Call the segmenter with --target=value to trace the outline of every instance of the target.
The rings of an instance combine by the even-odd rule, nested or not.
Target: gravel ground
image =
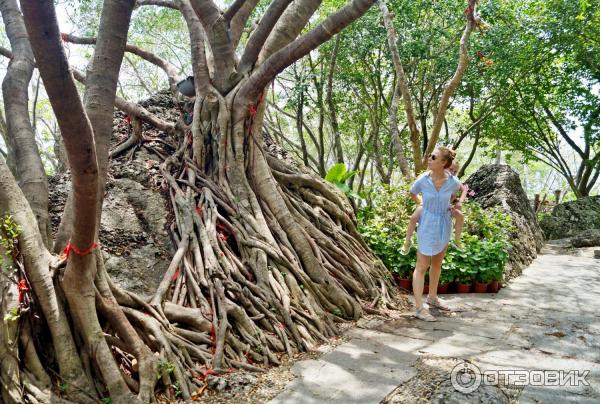
[[[459,404],[466,403],[473,404],[486,403],[510,404],[517,403],[518,391],[499,386],[482,386],[472,393],[468,394],[463,394],[455,390],[451,382],[450,377],[452,370],[455,366],[464,362],[462,359],[452,358],[441,358],[433,356],[425,356],[418,358],[415,367],[418,374],[398,387],[383,400],[381,404],[416,403],[440,404],[445,403]]]

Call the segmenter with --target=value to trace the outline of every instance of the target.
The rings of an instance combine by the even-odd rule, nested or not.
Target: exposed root
[[[136,394],[140,402],[152,401],[157,389],[170,400],[189,399],[205,386],[204,376],[239,369],[261,372],[266,366],[279,364],[282,356],[312,349],[338,333],[337,323],[359,318],[364,312],[384,315],[391,299],[388,292],[391,282],[387,271],[359,236],[351,204],[334,187],[289,163],[264,153],[258,139],[233,140],[239,125],[228,125],[228,108],[218,105],[219,118],[193,126],[193,134],[177,125],[169,126],[168,140],[152,142],[144,146],[160,159],[163,190],[171,204],[174,218],[169,226],[176,248],[172,260],[154,295],[146,300],[113,284],[103,268],[100,254],[96,254],[98,270],[95,281],[95,306],[98,311],[104,342],[110,351],[86,351],[83,357],[87,375],[107,375],[107,366],[94,362],[97,352],[114,357],[122,383],[119,389]],[[22,340],[28,359],[26,393],[31,402],[62,400],[47,388],[50,382],[34,351],[29,353],[26,333]],[[209,137],[203,143],[206,159],[194,159],[192,137]],[[116,156],[141,139],[138,134],[112,153]],[[97,386],[99,397],[106,395],[105,387]],[[203,161],[204,167],[197,167],[197,160]],[[173,153],[173,139],[178,143]],[[204,102],[206,108],[216,105]],[[247,121],[242,130],[249,130]],[[198,106],[196,112],[206,113]],[[169,150],[160,149],[168,143]]]

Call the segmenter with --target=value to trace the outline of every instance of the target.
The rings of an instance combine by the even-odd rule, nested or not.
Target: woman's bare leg
[[[411,244],[411,240],[422,212],[422,207],[418,206],[411,215],[409,223],[407,229],[405,241],[401,251],[403,254],[407,254],[410,248]]]
[[[415,300],[415,305],[417,309],[422,308],[423,304],[423,300],[422,296],[424,287],[424,277],[429,265],[431,257],[424,255],[417,251],[417,261],[415,269],[413,273],[413,293]]]
[[[442,263],[445,256],[447,249],[447,245],[443,251],[436,255],[431,257],[431,264],[429,276],[429,292],[427,300],[428,305],[439,309],[447,311],[451,309],[445,305],[438,299],[437,294],[437,289],[441,272]]]
[[[441,272],[441,268],[446,252],[447,246],[443,251],[434,256],[431,257],[431,265],[429,275],[429,290],[428,299],[435,299],[437,296],[437,289]]]

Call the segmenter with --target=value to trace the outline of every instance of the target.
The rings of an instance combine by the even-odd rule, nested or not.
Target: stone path
[[[439,376],[441,366],[430,367],[438,373],[434,386],[425,386],[430,402],[600,402],[600,260],[593,258],[593,249],[578,250],[579,256],[569,255],[555,245],[549,245],[522,275],[496,294],[446,295],[446,300],[452,307],[464,307],[465,311],[448,314],[432,311],[440,320],[432,324],[413,319],[409,313],[398,320],[370,324],[366,329],[349,330],[350,340],[316,360],[299,361],[292,369],[297,376],[271,403],[378,403],[387,397],[386,402],[412,401],[403,394],[415,389],[416,383],[427,383],[427,375],[423,373],[422,360],[450,361],[453,366],[469,360],[482,371],[512,370],[590,371],[585,380],[590,385],[568,386],[533,386],[543,372],[518,377],[531,377],[535,381],[519,388],[512,386],[483,386],[469,394],[458,393],[450,383],[450,366]]]

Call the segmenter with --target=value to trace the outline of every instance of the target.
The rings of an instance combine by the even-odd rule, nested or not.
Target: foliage
[[[383,262],[390,271],[402,277],[406,277],[411,273],[416,263],[416,251],[413,247],[408,255],[401,255],[400,251],[403,244],[409,220],[415,205],[408,193],[408,185],[396,187],[383,186],[373,193],[373,200],[372,207],[363,208],[358,212],[359,228],[360,232],[374,252]]]
[[[20,317],[20,308],[18,307],[14,307],[8,311],[5,315],[3,319],[5,323],[17,321]]]
[[[600,8],[597,2],[562,0],[528,1],[516,16],[515,28],[510,39],[504,43],[504,48],[517,63],[509,62],[517,73],[512,86],[515,90],[505,94],[505,101],[492,119],[497,136],[505,146],[523,153],[525,158],[542,161],[561,174],[578,197],[589,195],[600,175],[600,95],[597,90],[600,83],[600,69],[596,58],[589,56],[598,53],[599,46],[597,38],[600,31]]]
[[[158,366],[157,379],[159,379],[164,375],[169,375],[173,373],[175,369],[175,365],[172,363],[166,360],[161,359],[158,363]]]
[[[486,282],[496,279],[500,281],[507,260],[510,246],[508,240],[512,225],[510,216],[495,209],[484,210],[477,202],[467,202],[462,206],[465,217],[465,232],[462,239],[466,252],[461,252],[450,245],[443,264],[440,283],[446,283],[454,281],[469,283],[475,280]],[[416,262],[416,248],[412,247],[408,255],[399,254],[405,238],[408,223],[415,206],[408,193],[408,185],[399,187],[384,187],[375,194],[372,207],[362,209],[359,213],[359,230],[369,245],[391,272],[407,278],[414,269]]]
[[[351,197],[356,199],[360,199],[360,196],[351,189],[346,182],[355,175],[359,172],[355,170],[348,172],[345,163],[337,163],[330,168],[324,179],[332,183],[338,187],[347,197]]]
[[[12,255],[15,250],[20,232],[20,228],[10,215],[8,215],[0,219],[0,268],[3,270],[11,270]]]

